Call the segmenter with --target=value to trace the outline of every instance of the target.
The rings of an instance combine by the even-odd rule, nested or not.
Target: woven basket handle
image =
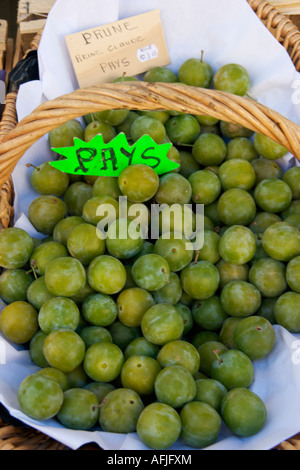
[[[122,82],[115,84],[103,84],[84,89],[78,89],[71,93],[41,104],[34,111],[19,122],[13,129],[3,136],[0,145],[0,187],[9,177],[18,161],[27,149],[42,136],[67,121],[89,113],[109,109],[154,110],[174,110],[191,114],[201,114],[210,115],[221,120],[240,124],[249,129],[267,136],[284,146],[300,161],[300,127],[280,114],[250,98],[238,96],[214,90],[192,87],[177,83],[150,83],[138,81],[136,82]]]

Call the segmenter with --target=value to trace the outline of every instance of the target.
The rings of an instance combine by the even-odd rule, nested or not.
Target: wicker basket
[[[11,174],[17,162],[28,148],[41,137],[59,125],[70,120],[91,112],[109,109],[126,109],[147,110],[170,109],[192,114],[207,114],[222,120],[238,123],[254,131],[268,136],[285,147],[300,161],[300,127],[276,112],[249,98],[231,95],[213,90],[189,87],[178,84],[131,82],[114,84],[106,84],[78,90],[42,104],[17,124],[16,107],[16,93],[8,93],[0,130],[0,229],[13,225],[13,213],[14,193]],[[300,71],[300,32],[291,20],[280,13],[270,4],[261,0],[247,0],[252,9],[280,43],[288,51],[297,71]],[[0,450],[67,450],[70,448],[21,423],[15,422],[9,415],[0,420]],[[276,449],[285,450],[300,450],[300,433],[292,438],[281,443]],[[31,49],[37,49],[41,33],[34,38]],[[97,445],[92,444],[81,447],[80,449],[99,450]]]

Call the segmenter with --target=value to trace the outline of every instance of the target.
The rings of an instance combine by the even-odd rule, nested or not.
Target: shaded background
[[[17,16],[18,0],[0,0],[0,19],[4,19],[4,20],[8,21],[8,37],[13,38],[15,41],[17,29]]]

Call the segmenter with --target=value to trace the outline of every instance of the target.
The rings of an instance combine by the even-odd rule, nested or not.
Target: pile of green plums
[[[54,419],[67,428],[79,430],[101,429],[106,432],[119,433],[136,432],[143,443],[152,449],[168,449],[179,439],[192,448],[206,448],[218,441],[222,421],[236,437],[254,436],[263,428],[267,418],[266,404],[251,389],[255,375],[254,364],[272,352],[276,339],[274,323],[293,333],[300,333],[300,167],[295,166],[284,172],[277,160],[288,152],[281,145],[238,124],[218,120],[210,116],[186,114],[168,110],[144,111],[118,109],[98,112],[83,116],[82,121],[72,120],[49,133],[49,146],[58,148],[72,145],[75,136],[87,142],[99,132],[107,143],[122,131],[131,143],[148,133],[157,144],[171,142],[168,158],[178,163],[180,167],[159,177],[151,166],[134,164],[123,170],[119,177],[64,174],[46,162],[28,168],[28,177],[36,194],[28,209],[28,218],[41,237],[33,238],[21,228],[11,227],[0,232],[0,297],[5,304],[0,317],[0,330],[6,339],[27,349],[38,370],[24,379],[18,389],[19,404],[25,414],[36,420]],[[183,63],[176,74],[167,67],[156,67],[143,75],[146,82],[179,82],[190,86],[207,87],[243,96],[249,92],[250,80],[247,71],[239,64],[227,64],[215,72],[202,57],[190,59]],[[158,237],[145,239],[137,226],[137,237],[131,237],[129,229],[136,218],[129,210],[133,203],[146,210],[146,225],[150,224],[151,203],[180,206],[180,214],[173,218],[168,234],[164,230],[165,212],[161,214]],[[189,236],[195,229],[197,203],[204,205],[204,245],[196,250]],[[98,237],[97,226],[102,217],[97,210],[103,204],[111,204],[116,209],[117,219],[109,221],[105,238]],[[118,217],[118,196],[126,196],[128,200],[128,217]],[[182,225],[186,204],[189,204],[190,226]],[[123,76],[116,83],[137,78]],[[127,237],[117,236],[124,229]]]

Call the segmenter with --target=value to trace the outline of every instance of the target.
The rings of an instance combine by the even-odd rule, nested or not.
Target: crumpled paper
[[[299,91],[299,75],[286,51],[263,25],[245,0],[145,0],[141,2],[137,0],[72,0],[57,0],[48,17],[38,51],[40,79],[21,86],[18,94],[17,111],[20,120],[42,102],[72,91],[78,87],[64,39],[65,35],[158,8],[160,12],[171,63],[169,67],[176,72],[182,62],[191,57],[198,57],[204,49],[204,59],[210,63],[214,71],[224,64],[234,62],[244,65],[249,72],[252,84],[249,93],[253,98],[279,112],[296,123],[300,124]],[[294,335],[275,324],[276,343],[272,352],[265,358],[255,362],[255,381],[250,388],[264,400],[268,413],[267,423],[260,433],[250,438],[236,438],[223,425],[218,441],[207,450],[267,450],[300,431],[300,404],[298,399],[300,388],[300,351],[298,335]],[[135,433],[126,435],[102,432],[98,429],[91,431],[75,431],[63,428],[55,419],[40,423],[25,416],[20,409],[17,399],[17,390],[24,377],[38,369],[30,360],[28,352],[0,337],[0,401],[12,415],[73,449],[77,449],[86,442],[97,442],[104,450],[132,450],[147,449]],[[15,211],[15,225],[23,228],[36,237],[42,237],[32,226],[27,217],[28,204],[38,195],[31,189],[29,181],[30,171],[25,165],[29,163],[38,164],[52,157],[46,135],[33,145],[19,161],[12,175],[16,192]],[[288,154],[279,162],[284,169],[298,163],[292,155]],[[170,450],[192,449],[179,440]]]

